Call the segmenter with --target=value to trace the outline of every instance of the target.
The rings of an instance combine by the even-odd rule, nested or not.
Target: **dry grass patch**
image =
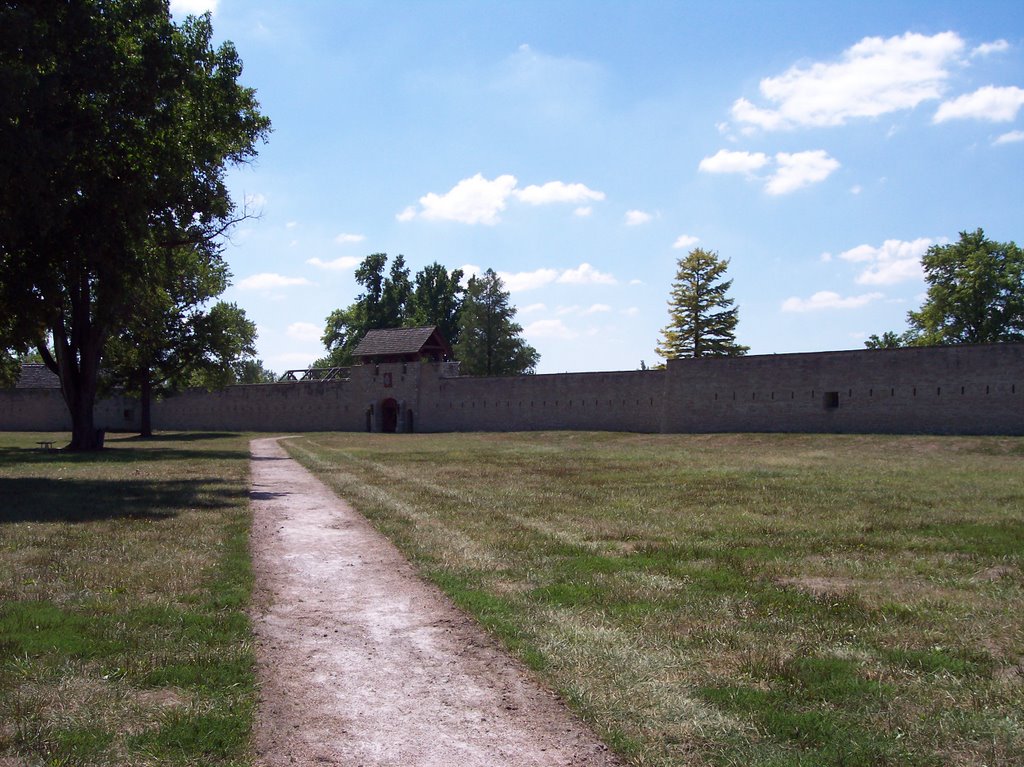
[[[240,765],[250,763],[249,740],[254,702],[253,655],[245,609],[250,588],[248,557],[248,453],[246,440],[236,435],[163,435],[151,441],[108,436],[108,449],[94,455],[34,450],[38,435],[0,435],[0,661],[0,759],[35,765]]]
[[[558,433],[487,435],[308,435],[287,447],[396,541],[420,567],[566,697],[618,751],[636,765],[1010,765],[1024,749],[1024,694],[1017,671],[1024,653],[1024,590],[1021,574],[1024,539],[1024,439],[784,435],[642,435]]]

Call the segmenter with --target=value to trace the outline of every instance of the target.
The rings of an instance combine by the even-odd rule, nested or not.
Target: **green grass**
[[[96,455],[36,450],[38,434],[0,434],[0,763],[37,765],[250,765],[250,735],[255,702],[254,656],[246,608],[250,592],[247,440],[235,435],[164,435],[145,441],[108,434],[107,449]],[[67,438],[52,434],[59,445]]]
[[[781,435],[663,436],[558,432],[496,435],[310,435],[286,442],[290,451],[360,509],[464,609],[473,614],[573,705],[615,749],[635,765],[1019,765],[1024,744],[1024,439]]]

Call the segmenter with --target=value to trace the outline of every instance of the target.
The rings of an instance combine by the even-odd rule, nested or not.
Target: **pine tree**
[[[503,289],[502,280],[489,268],[482,276],[470,278],[461,310],[459,340],[454,349],[457,358],[461,364],[461,373],[471,375],[520,375],[534,372],[539,359],[539,353],[521,338],[522,327],[514,321],[516,308],[509,303],[509,293]]]
[[[729,265],[729,260],[720,259],[717,253],[697,248],[678,261],[678,268],[670,296],[670,323],[664,328],[656,353],[666,359],[714,356],[737,356],[745,354],[749,347],[738,345],[735,340],[735,330],[738,319],[738,309],[733,306],[734,301],[727,296],[733,280],[721,280]]]

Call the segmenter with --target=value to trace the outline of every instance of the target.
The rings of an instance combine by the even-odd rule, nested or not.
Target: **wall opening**
[[[391,397],[381,402],[381,431],[385,433],[395,433],[398,425],[399,409],[397,401]]]
[[[824,394],[824,407],[827,409],[835,409],[839,407],[839,391],[826,391]]]

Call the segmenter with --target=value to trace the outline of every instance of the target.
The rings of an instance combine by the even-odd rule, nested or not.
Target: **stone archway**
[[[399,419],[399,405],[394,398],[389,398],[382,401],[381,406],[381,431],[384,433],[396,433]]]

